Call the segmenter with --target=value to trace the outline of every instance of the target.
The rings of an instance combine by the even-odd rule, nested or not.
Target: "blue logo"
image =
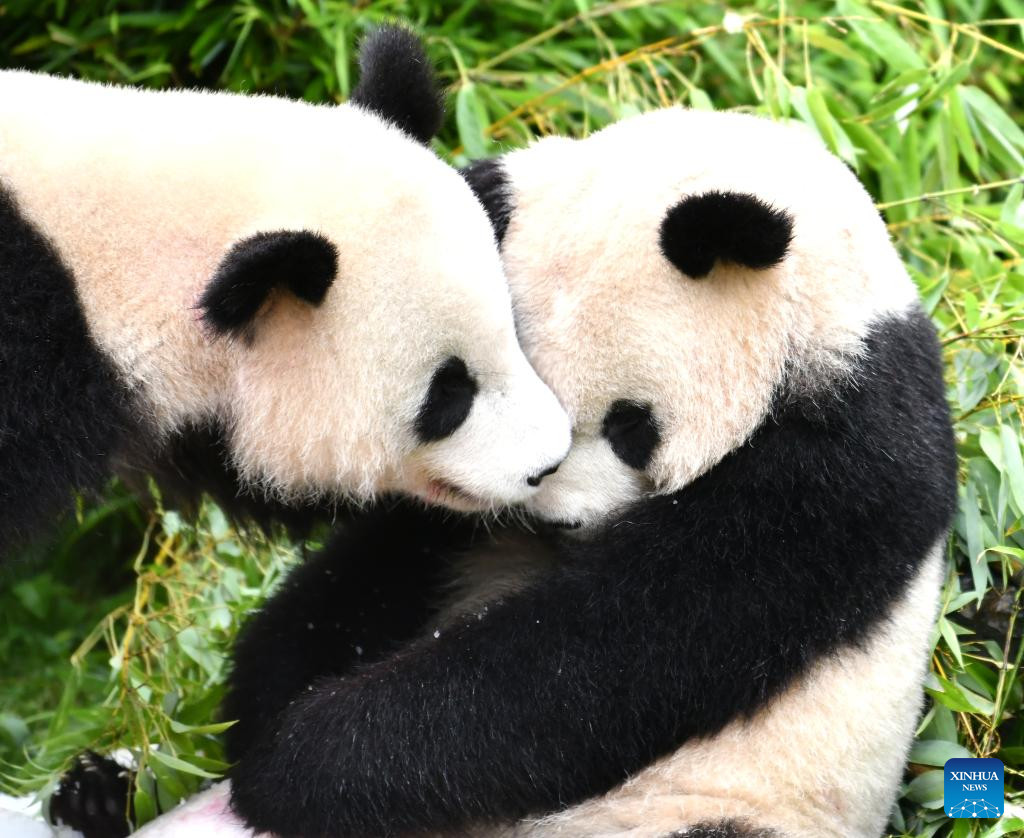
[[[992,758],[950,758],[944,765],[944,811],[949,818],[995,818],[1003,815],[1004,791],[1004,766],[1000,760]]]

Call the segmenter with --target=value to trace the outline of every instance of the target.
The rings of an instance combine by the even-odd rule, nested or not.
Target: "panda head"
[[[908,308],[917,297],[871,201],[852,173],[804,129],[743,115],[667,109],[622,121],[584,140],[545,138],[528,148],[469,168],[464,174],[487,208],[501,240],[521,341],[530,360],[567,409],[574,430],[570,456],[527,504],[538,517],[573,528],[589,528],[646,496],[676,491],[710,468],[751,436],[783,393],[831,387],[851,370],[872,320]]]
[[[474,510],[523,501],[537,492],[542,476],[561,461],[569,447],[569,425],[564,411],[527,362],[516,338],[507,283],[489,220],[465,182],[424,145],[440,123],[439,96],[419,41],[402,29],[383,29],[369,39],[361,53],[362,78],[351,103],[332,110],[333,132],[316,123],[283,171],[260,174],[273,194],[274,224],[260,220],[235,234],[198,296],[200,324],[211,344],[223,347],[229,359],[216,417],[226,425],[228,449],[244,481],[290,500],[344,494],[365,498],[383,492],[401,492],[459,509]],[[329,161],[329,165],[309,167],[308,159]]]

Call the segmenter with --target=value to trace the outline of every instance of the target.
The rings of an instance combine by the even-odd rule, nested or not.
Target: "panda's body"
[[[225,716],[241,719],[228,733],[232,804],[248,825],[289,838],[418,834],[731,838],[874,838],[885,825],[914,727],[956,487],[956,465],[936,338],[871,200],[849,171],[803,131],[748,117],[670,109],[628,120],[584,140],[549,139],[467,172],[500,234],[523,347],[573,419],[573,449],[556,473],[547,476],[526,508],[540,519],[580,531],[569,535],[494,535],[399,507],[370,514],[296,572],[245,630],[237,649]]]
[[[276,98],[190,91],[144,91],[11,71],[0,72],[0,256],[2,397],[0,412],[0,552],[31,532],[73,488],[92,489],[131,448],[159,446],[188,429],[216,425],[227,438],[227,456],[247,487],[286,497],[368,497],[380,491],[403,491],[460,506],[507,502],[530,494],[526,479],[556,463],[568,444],[564,418],[516,345],[507,289],[487,219],[464,182],[423,145],[441,117],[430,73],[415,39],[400,30],[383,30],[363,54],[364,78],[353,103],[330,108]],[[497,455],[487,450],[497,434],[504,444]]]
[[[597,408],[617,394],[640,403],[650,400],[687,412],[659,420],[670,425],[641,489],[661,493],[686,484],[742,441],[759,444],[750,429],[777,420],[780,396],[821,407],[828,423],[828,395],[842,389],[868,391],[879,374],[900,382],[900,390],[865,400],[870,417],[855,417],[862,431],[873,425],[880,451],[901,435],[916,434],[931,467],[898,480],[920,481],[934,509],[909,511],[894,480],[891,490],[897,526],[911,527],[925,517],[944,523],[896,560],[911,569],[880,612],[856,615],[842,631],[860,636],[808,661],[808,669],[760,708],[756,702],[718,731],[706,731],[604,795],[507,830],[517,836],[662,836],[670,833],[768,835],[784,838],[878,838],[890,815],[923,700],[922,684],[931,645],[956,478],[934,341],[878,213],[849,172],[807,133],[749,117],[670,110],[626,121],[579,144],[550,139],[470,173],[504,235],[503,250],[526,354],[566,405],[574,424],[574,448],[566,462],[528,505],[544,518],[590,526],[629,500],[643,474],[610,466]],[[719,262],[715,274],[681,289],[655,233],[678,196],[732,191],[751,195],[791,214],[795,222],[780,280]],[[643,357],[644,314],[675,306],[683,292],[692,319],[679,325],[693,340],[666,339],[676,352],[653,363]],[[623,218],[630,220],[573,244],[573,227],[588,229],[602,217]],[[716,632],[763,632],[756,619],[733,620],[723,611]],[[828,509],[824,501],[817,526],[842,528],[844,509]],[[766,498],[760,516],[790,515],[788,499]],[[852,546],[839,543],[835,563],[859,560]],[[650,189],[647,203],[623,202],[622,195]],[[882,324],[887,335],[880,341],[865,341]],[[642,274],[633,262],[664,267]],[[880,517],[878,539],[891,547]],[[724,660],[717,677],[734,677]],[[667,381],[681,389],[666,396]],[[864,492],[887,491],[868,483]],[[663,317],[654,329],[672,327]],[[628,510],[616,523],[633,520]]]

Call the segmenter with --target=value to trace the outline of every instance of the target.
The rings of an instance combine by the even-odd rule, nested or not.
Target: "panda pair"
[[[229,733],[232,805],[247,825],[283,836],[461,835],[568,836],[878,836],[884,827],[916,720],[947,531],[955,503],[955,458],[935,336],[868,196],[842,164],[799,130],[744,116],[667,110],[624,121],[582,141],[552,138],[466,171],[500,238],[520,343],[572,419],[573,443],[567,459],[526,500],[527,511],[553,529],[537,536],[511,528],[489,532],[404,505],[369,512],[294,574],[240,637],[225,716],[241,720]],[[183,814],[190,829],[203,811]]]
[[[506,281],[487,216],[464,181],[424,146],[441,122],[440,98],[419,43],[402,28],[378,31],[363,50],[361,82],[348,105],[321,107],[269,97],[132,90],[9,70],[0,77],[0,558],[24,547],[67,504],[73,490],[96,490],[111,474],[165,464],[172,473],[204,459],[182,455],[194,450],[226,461],[249,496],[308,502],[400,492],[467,510],[526,500],[570,446],[566,414],[529,365],[517,343]]]
[[[942,569],[943,544],[956,501],[956,463],[935,335],[869,197],[846,168],[803,131],[746,116],[669,109],[624,121],[580,142],[552,137],[465,172],[490,215],[502,247],[522,347],[573,419],[573,445],[567,458],[524,505],[552,531],[487,530],[401,504],[366,514],[291,576],[240,636],[225,714],[240,721],[228,732],[232,808],[248,826],[288,838],[397,835],[868,838],[883,831],[914,730]],[[222,786],[209,793],[214,811],[227,800]]]

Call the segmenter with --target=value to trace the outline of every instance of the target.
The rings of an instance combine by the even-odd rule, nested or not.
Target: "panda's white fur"
[[[190,425],[216,422],[227,428],[229,452],[245,482],[286,498],[347,495],[363,499],[379,492],[404,491],[460,508],[523,500],[534,490],[525,479],[559,462],[568,446],[567,423],[556,401],[532,371],[517,344],[503,272],[486,217],[463,181],[430,151],[376,114],[355,105],[319,106],[279,98],[190,91],[156,92],[88,83],[24,72],[0,72],[0,184],[12,193],[22,214],[49,239],[72,274],[92,338],[136,396],[138,413],[157,440]],[[337,277],[319,308],[282,292],[271,293],[247,341],[216,337],[201,321],[197,301],[232,245],[253,233],[308,229],[332,241],[338,256]],[[479,387],[469,418],[449,438],[419,446],[411,429],[435,369],[451,354],[464,359]]]

